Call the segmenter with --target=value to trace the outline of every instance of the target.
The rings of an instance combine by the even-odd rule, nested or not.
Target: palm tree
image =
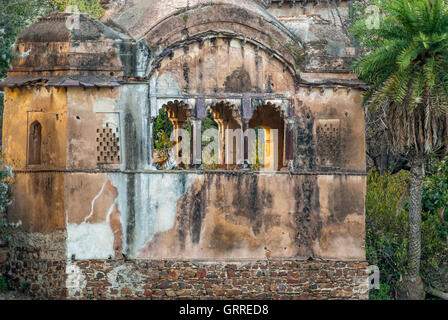
[[[400,292],[401,298],[420,299],[424,297],[423,284],[420,276],[422,187],[425,160],[429,153],[435,150],[446,150],[448,139],[448,118],[447,113],[448,91],[448,7],[447,0],[388,0],[381,3],[381,8],[384,12],[378,28],[372,28],[366,23],[367,15],[360,18],[354,23],[352,31],[364,53],[353,63],[353,70],[364,81],[370,84],[370,88],[365,94],[364,103],[374,110],[380,106],[384,108],[388,122],[388,134],[390,143],[394,150],[407,155],[411,165],[409,221],[408,272],[404,277]]]

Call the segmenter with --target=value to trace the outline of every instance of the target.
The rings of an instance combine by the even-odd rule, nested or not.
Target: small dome
[[[55,13],[45,18],[41,18],[22,33],[18,38],[15,45],[15,51],[18,56],[13,63],[13,69],[9,72],[9,76],[30,76],[34,74],[59,76],[64,75],[107,75],[122,76],[125,68],[120,58],[120,48],[127,43],[131,42],[130,38],[113,30],[96,20],[85,14],[75,15],[67,13]]]

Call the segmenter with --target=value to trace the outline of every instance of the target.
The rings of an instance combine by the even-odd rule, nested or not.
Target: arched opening
[[[238,165],[242,165],[244,160],[244,151],[242,126],[238,109],[233,105],[228,102],[219,102],[211,107],[211,113],[215,122],[218,124],[218,141],[219,163],[218,168],[230,170],[235,169]]]
[[[28,153],[28,165],[36,165],[41,164],[41,156],[42,134],[42,128],[41,124],[37,121],[34,121],[30,126],[29,130]]]
[[[184,102],[175,100],[167,103],[159,110],[159,115],[155,120],[153,129],[154,155],[153,153],[154,162],[159,169],[189,168],[191,164],[191,156],[192,151],[191,147],[192,127],[190,119],[191,115],[191,110]]]
[[[205,170],[217,170],[219,163],[219,127],[218,123],[214,119],[211,110],[207,110],[206,115],[201,122],[201,141],[202,165]]]
[[[283,167],[284,157],[284,120],[280,110],[270,103],[258,107],[249,123],[249,128],[257,130],[256,137],[257,141],[256,146],[256,151],[260,158],[257,158],[257,164],[259,164],[259,169],[265,171],[278,171]]]

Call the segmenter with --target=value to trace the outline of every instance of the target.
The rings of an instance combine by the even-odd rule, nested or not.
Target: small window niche
[[[34,121],[30,126],[29,130],[28,153],[28,165],[40,165],[41,163],[41,157],[42,135],[42,128],[41,124],[37,121]]]

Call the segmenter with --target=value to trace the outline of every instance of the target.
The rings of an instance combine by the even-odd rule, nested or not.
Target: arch
[[[31,124],[29,128],[28,151],[28,165],[37,165],[41,164],[42,156],[41,152],[42,144],[42,127],[39,121],[36,120]]]
[[[233,104],[227,101],[221,101],[210,106],[210,111],[215,121],[218,125],[218,144],[220,165],[219,168],[224,169],[235,169],[244,155],[240,154],[244,147],[243,143],[241,113],[239,109]]]
[[[170,5],[170,1],[142,0],[134,0],[123,7],[110,19],[113,25],[118,27],[137,40],[145,39],[154,54],[152,58],[162,53],[173,44],[180,42],[187,42],[204,34],[212,32],[239,35],[248,41],[252,41],[269,48],[275,54],[284,59],[293,69],[296,65],[297,56],[304,52],[301,40],[289,30],[256,1],[214,0],[176,0],[175,5]]]
[[[283,167],[284,161],[284,138],[285,118],[282,109],[274,104],[268,103],[260,106],[256,109],[249,123],[249,128],[252,129],[261,128],[263,131],[264,139],[260,140],[264,142],[262,146],[263,150],[264,160],[261,169],[267,171],[278,171]],[[277,154],[274,153],[276,150]],[[260,139],[258,139],[259,143]]]
[[[208,35],[191,41],[188,45],[182,44],[168,48],[154,60],[150,74],[151,92],[160,97],[179,97],[187,95],[208,95],[213,96],[250,93],[265,94],[290,94],[296,90],[297,79],[293,70],[283,61],[274,55],[270,49],[248,41],[241,37],[233,37],[225,35],[213,36]]]
[[[168,119],[172,126],[172,136],[167,136],[159,137],[164,145],[161,149],[154,152],[154,159],[156,164],[160,161],[163,168],[169,157],[169,149],[173,148],[175,162],[174,167],[183,168],[187,168],[191,163],[191,157],[192,153],[191,144],[191,126],[189,122],[192,115],[192,109],[184,101],[174,100],[166,103],[162,107]],[[183,129],[189,129],[189,137],[185,137]],[[159,132],[154,132],[155,137],[159,136]],[[156,144],[154,140],[154,148],[156,149],[157,142]],[[183,138],[190,138],[184,142]],[[163,132],[165,135],[170,133]],[[161,115],[159,112],[159,118]],[[155,158],[161,158],[158,160]]]

